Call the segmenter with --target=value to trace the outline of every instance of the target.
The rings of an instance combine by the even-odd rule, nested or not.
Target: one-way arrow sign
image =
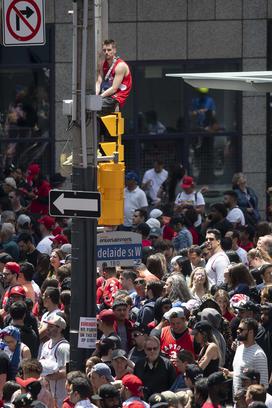
[[[74,191],[55,190],[51,190],[49,194],[49,211],[50,215],[60,217],[70,217],[93,218],[99,218],[101,214],[100,201],[100,193],[96,192]]]

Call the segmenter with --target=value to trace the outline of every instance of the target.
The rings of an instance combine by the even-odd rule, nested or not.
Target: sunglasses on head
[[[135,280],[134,284],[135,283],[137,286],[138,284],[142,285],[146,283],[144,279],[140,279],[142,280]]]

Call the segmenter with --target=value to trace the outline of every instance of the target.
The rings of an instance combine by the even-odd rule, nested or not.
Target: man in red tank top
[[[120,110],[123,106],[130,92],[132,85],[132,77],[128,66],[121,58],[117,56],[116,44],[114,40],[104,40],[102,50],[105,57],[104,62],[100,65],[96,86],[96,94],[102,96],[102,113],[109,113]]]

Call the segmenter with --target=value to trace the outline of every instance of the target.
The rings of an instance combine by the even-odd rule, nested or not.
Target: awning
[[[194,87],[198,88],[205,87],[213,89],[238,90],[242,91],[261,92],[272,92],[272,71],[250,71],[248,72],[231,72],[209,73],[195,73],[191,74],[185,73],[180,73],[166,74],[167,77],[183,78],[185,82]]]

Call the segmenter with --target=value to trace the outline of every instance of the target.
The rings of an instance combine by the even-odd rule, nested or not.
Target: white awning
[[[242,91],[261,92],[272,92],[272,71],[251,71],[249,72],[230,72],[210,73],[206,73],[182,74],[184,73],[176,74],[166,74],[167,77],[183,78],[185,82],[194,87],[198,88],[205,87],[213,89],[238,90]]]

